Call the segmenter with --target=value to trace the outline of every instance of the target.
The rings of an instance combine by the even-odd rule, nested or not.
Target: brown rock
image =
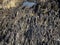
[[[0,0],[0,4],[2,4],[3,0]]]

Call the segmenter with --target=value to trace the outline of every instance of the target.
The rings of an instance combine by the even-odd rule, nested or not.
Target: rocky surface
[[[26,6],[22,6],[23,4],[19,6],[7,9],[1,8],[0,9],[0,45],[60,45],[60,19],[59,8],[58,3],[59,5],[58,1],[52,0],[51,0],[44,2],[36,3],[36,5],[32,5],[32,7],[28,7],[27,3]],[[34,3],[36,2],[31,1]],[[30,3],[29,4],[30,6]]]

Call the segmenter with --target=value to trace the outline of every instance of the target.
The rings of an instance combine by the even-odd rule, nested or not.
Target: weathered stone
[[[31,0],[30,3],[25,5],[25,8],[22,8],[22,7],[24,3],[18,6],[9,8],[8,10],[8,8],[4,9],[1,9],[0,12],[0,45],[60,45],[60,21],[59,12],[58,1],[52,0],[45,2],[41,2],[40,4],[38,0],[37,0],[38,2],[37,3],[35,2],[34,2]],[[28,6],[33,2],[34,3],[30,8],[27,8],[27,6]],[[18,0],[10,0],[13,1],[14,4],[14,1],[16,1],[20,2]],[[44,0],[40,0],[42,1]],[[17,3],[19,4],[21,3]],[[35,4],[36,3],[36,6]]]

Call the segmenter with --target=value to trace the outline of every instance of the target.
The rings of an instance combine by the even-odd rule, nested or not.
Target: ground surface
[[[60,16],[59,12],[58,1],[56,1],[52,0],[54,1],[41,2],[31,7],[26,7],[28,6],[23,7],[22,5],[16,7],[10,8],[9,9],[7,8],[8,9],[1,8],[0,9],[0,45],[60,45]]]

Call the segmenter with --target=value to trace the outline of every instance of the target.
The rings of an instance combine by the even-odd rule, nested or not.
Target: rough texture
[[[44,2],[38,3],[35,5],[31,7],[30,8],[26,6],[24,7],[23,8],[21,4],[21,6],[14,7],[16,8],[5,9],[1,8],[0,11],[0,45],[60,45],[60,16],[59,12],[58,1],[56,1],[52,0],[54,1],[49,1],[42,3]]]
[[[13,8],[17,7],[17,6],[22,4],[24,1],[25,0],[0,0],[0,5],[1,3],[2,8],[7,9]]]

